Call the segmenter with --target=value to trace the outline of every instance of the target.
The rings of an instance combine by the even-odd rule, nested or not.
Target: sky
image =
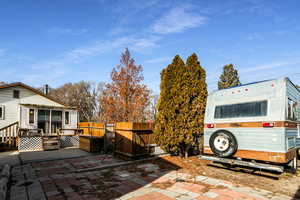
[[[193,53],[197,54],[201,64],[207,73],[207,82],[209,91],[216,89],[218,79],[225,64],[233,63],[239,73],[241,82],[245,83],[288,76],[295,84],[300,84],[300,0],[294,0],[184,0],[37,0],[0,0],[0,80],[7,82],[23,82],[32,86],[37,87],[47,84],[53,87],[58,87],[67,82],[77,82],[81,80],[96,82],[110,82],[110,71],[119,63],[121,53],[128,47],[136,63],[143,66],[144,82],[155,93],[159,93],[160,75],[161,70],[171,63],[174,56],[178,54],[185,60]]]

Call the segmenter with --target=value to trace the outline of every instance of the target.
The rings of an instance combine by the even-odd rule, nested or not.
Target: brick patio
[[[92,168],[115,163],[120,163],[123,161],[108,155],[92,156],[54,161],[50,161],[30,164],[14,167],[12,170],[12,184],[10,190],[10,200],[65,200],[69,199],[76,200],[110,199],[129,200],[152,200],[156,199],[163,200],[190,200],[194,199],[203,200],[256,200],[273,199],[275,200],[292,199],[286,196],[277,196],[270,192],[246,187],[236,186],[231,183],[203,176],[192,176],[188,174],[179,172],[174,168],[166,168],[154,163],[149,162],[117,167],[101,170],[96,170],[76,173],[76,169]]]

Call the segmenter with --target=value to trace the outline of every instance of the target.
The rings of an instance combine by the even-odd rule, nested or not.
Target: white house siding
[[[17,114],[18,103],[12,98],[12,90],[9,88],[5,89],[1,89],[0,92],[0,105],[4,106],[4,118],[2,121],[0,118],[0,128],[4,127],[8,125],[18,121]]]
[[[69,124],[65,124],[65,112],[63,112],[63,128],[66,129],[72,129],[77,128],[78,120],[78,114],[77,110],[66,110],[64,111],[69,111]],[[65,133],[63,134],[73,134],[74,132],[69,130],[67,130],[63,132]]]
[[[20,120],[20,127],[23,128],[27,128],[34,129],[38,127],[38,112],[39,108],[27,106],[23,106],[21,105],[20,107],[21,113],[20,115],[22,120]],[[78,113],[76,110],[66,109],[65,108],[59,109],[60,108],[57,108],[48,110],[57,110],[62,111],[62,128],[65,129],[72,129],[77,128],[78,118]],[[29,109],[34,109],[34,122],[33,124],[29,124]],[[69,112],[69,124],[65,124],[65,112]],[[64,131],[64,134],[71,134],[75,133],[71,130],[67,131]],[[42,109],[46,109],[47,111],[47,107]]]
[[[18,86],[17,87],[13,87],[0,89],[0,105],[6,106],[5,107],[5,113],[4,120],[0,120],[0,128],[7,126],[15,122],[19,121],[20,111],[19,103],[20,104],[35,104],[51,106],[63,107],[64,106],[60,104],[42,96],[37,94],[32,91],[22,87]],[[20,92],[20,98],[18,99],[13,98],[13,90],[19,90]]]

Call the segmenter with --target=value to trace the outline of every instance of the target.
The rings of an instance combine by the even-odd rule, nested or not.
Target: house
[[[76,109],[65,105],[57,100],[32,87],[20,82],[7,84],[0,84],[0,138],[2,135],[0,142],[4,142],[3,138],[7,132],[14,137],[20,136],[20,133],[29,133],[29,132],[42,135],[57,135],[58,132],[66,134],[71,134],[77,129],[78,117],[78,113]]]

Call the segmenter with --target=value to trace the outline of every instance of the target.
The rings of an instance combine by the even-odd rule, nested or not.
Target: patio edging
[[[165,156],[167,156],[170,154],[165,154],[161,155],[155,156],[152,157],[138,160],[130,161],[121,162],[117,163],[104,165],[100,167],[96,167],[83,169],[74,170],[68,173],[77,173],[86,172],[90,171],[101,170],[109,168],[123,166],[137,163],[146,161],[155,160]]]
[[[10,165],[6,164],[5,164],[1,172],[0,179],[0,199],[6,199],[8,186],[10,175],[10,167],[11,169]]]

